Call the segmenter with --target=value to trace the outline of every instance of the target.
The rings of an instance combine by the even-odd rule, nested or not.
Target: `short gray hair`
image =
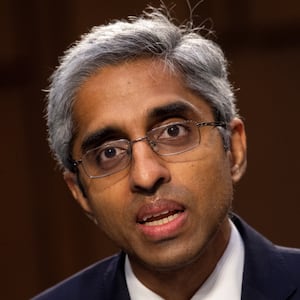
[[[233,90],[228,80],[227,62],[220,47],[212,41],[201,35],[198,30],[188,25],[177,26],[160,9],[153,9],[139,17],[132,17],[127,20],[114,21],[106,25],[96,26],[65,52],[58,67],[52,75],[47,100],[47,121],[50,147],[60,165],[72,171],[71,155],[72,149],[72,142],[76,133],[76,126],[72,116],[73,105],[79,88],[90,76],[104,66],[116,64],[126,61],[147,57],[156,58],[164,62],[167,67],[181,75],[187,87],[196,94],[204,98],[211,107],[217,120],[228,123],[237,115]],[[222,132],[225,148],[229,146],[229,131]]]

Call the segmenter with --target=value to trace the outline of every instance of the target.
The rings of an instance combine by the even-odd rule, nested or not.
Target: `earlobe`
[[[230,122],[231,130],[231,173],[233,182],[238,182],[241,178],[245,172],[247,164],[247,152],[246,135],[245,131],[244,124],[239,118],[235,118]]]
[[[88,200],[86,196],[79,184],[76,174],[73,173],[69,171],[65,171],[63,175],[66,183],[73,196],[73,197],[78,203],[84,211],[87,216],[91,219],[94,219],[93,212],[89,204]]]

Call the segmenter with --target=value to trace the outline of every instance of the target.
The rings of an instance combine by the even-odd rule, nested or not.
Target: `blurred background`
[[[73,201],[49,152],[46,140],[45,122],[43,118],[44,96],[42,89],[47,88],[47,79],[57,64],[58,58],[70,44],[94,25],[105,23],[112,19],[139,14],[149,1],[143,0],[111,1],[93,0],[26,0],[0,0],[1,43],[0,52],[0,105],[1,109],[0,128],[1,137],[0,158],[1,209],[0,240],[1,299],[26,299],[90,264],[118,250],[111,243],[81,212],[77,204]],[[248,134],[248,172],[236,189],[234,208],[244,219],[274,242],[287,246],[300,247],[300,194],[299,190],[300,182],[299,101],[300,73],[300,5],[298,0],[277,1],[267,0],[206,0],[194,10],[194,20],[196,25],[205,24],[216,31],[215,39],[222,47],[230,62],[231,80],[236,88],[240,113],[244,118]],[[190,14],[185,0],[164,1],[168,5],[175,2],[174,15],[181,21],[188,19]],[[159,6],[159,1],[151,0],[152,5]],[[198,1],[190,0],[191,6],[195,6]]]

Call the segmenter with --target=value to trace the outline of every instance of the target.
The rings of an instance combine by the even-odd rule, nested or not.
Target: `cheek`
[[[213,204],[211,203],[222,202],[227,203],[232,197],[232,183],[230,169],[228,160],[224,156],[216,159],[204,159],[197,161],[191,162],[185,166],[185,172],[182,171],[183,167],[178,166],[177,174],[178,174],[177,180],[179,181],[179,184],[184,186],[190,190],[197,198],[201,200],[198,205],[205,206]]]
[[[103,189],[104,188],[99,188],[100,184],[90,185],[88,192],[88,198],[93,211],[98,221],[99,225],[105,232],[113,230],[115,228],[119,228],[118,224],[122,224],[124,220],[126,212],[126,207],[128,207],[127,199],[124,184],[119,183]]]

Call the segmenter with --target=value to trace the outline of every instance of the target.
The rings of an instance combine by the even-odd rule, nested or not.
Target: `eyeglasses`
[[[177,155],[191,150],[199,145],[201,140],[201,137],[199,128],[207,126],[220,127],[226,128],[226,123],[222,122],[198,122],[191,120],[185,120],[185,121],[169,123],[165,125],[157,127],[147,132],[146,136],[130,141],[125,139],[113,140],[105,143],[100,146],[89,150],[83,155],[81,159],[73,162],[74,167],[78,167],[81,163],[86,174],[90,178],[99,178],[111,175],[125,169],[130,163],[132,155],[132,148],[135,143],[145,141],[148,143],[154,152],[161,156],[168,156]]]

